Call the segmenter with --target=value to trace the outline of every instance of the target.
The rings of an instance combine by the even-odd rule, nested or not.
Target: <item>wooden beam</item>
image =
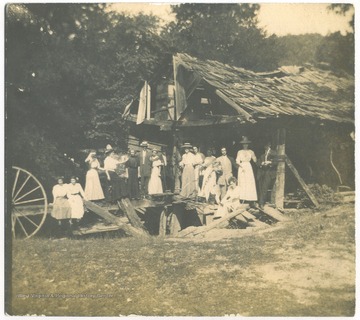
[[[254,215],[247,211],[246,211],[241,214],[247,219],[249,220],[253,220],[251,222],[249,221],[247,222],[251,225],[258,227],[269,227],[269,225],[264,222],[261,221],[257,219]]]
[[[247,120],[242,115],[232,116],[228,116],[225,115],[221,116],[207,116],[204,118],[196,120],[188,120],[184,119],[176,122],[169,120],[165,120],[145,119],[141,124],[159,126],[162,131],[170,131],[174,126],[187,128],[188,127],[195,127],[206,126],[221,125],[233,123],[238,123]],[[136,122],[135,118],[131,116],[126,119],[132,122]]]
[[[316,207],[320,206],[316,198],[307,185],[301,177],[297,170],[291,161],[286,155],[285,157],[285,161],[288,166],[293,173],[296,178],[299,182],[302,187],[312,202],[315,206]]]
[[[274,219],[280,222],[285,222],[290,220],[289,218],[282,214],[275,208],[273,208],[267,205],[265,205],[263,209],[259,208],[260,211]]]
[[[117,217],[101,207],[87,200],[84,200],[84,205],[90,210],[102,218],[109,222],[117,225],[128,234],[131,235],[135,237],[144,237],[148,236],[143,230],[139,230],[128,224],[126,224],[118,217]]]
[[[278,162],[276,180],[274,186],[275,193],[274,194],[274,202],[275,206],[281,209],[283,208],[284,203],[285,181],[285,164],[284,160],[285,156],[285,138],[286,132],[284,128],[280,129],[278,129],[278,139],[277,150]]]
[[[128,198],[127,198],[119,200],[118,202],[119,208],[122,209],[125,214],[133,227],[144,231],[142,232],[148,233],[139,217],[138,216],[136,212],[134,207]]]
[[[217,227],[223,223],[224,222],[228,221],[246,211],[249,207],[248,205],[243,205],[235,211],[226,215],[223,217],[219,219],[214,221],[208,225],[203,227],[199,227],[194,230],[192,230],[188,232],[182,232],[178,234],[178,237],[185,237],[191,235],[195,236],[196,235],[200,234],[205,233]]]
[[[233,108],[240,114],[244,116],[247,121],[254,123],[256,123],[252,116],[232,100],[225,95],[224,93],[217,89],[216,91],[215,89],[215,94],[223,100]]]

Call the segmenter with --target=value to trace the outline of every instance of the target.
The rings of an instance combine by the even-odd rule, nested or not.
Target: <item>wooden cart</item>
[[[11,170],[11,182],[8,189],[11,193],[11,211],[12,233],[14,238],[18,238],[27,239],[35,235],[40,229],[44,223],[48,210],[48,201],[45,190],[39,180],[32,174],[28,171],[19,167],[13,166]],[[31,206],[31,210],[27,209]]]

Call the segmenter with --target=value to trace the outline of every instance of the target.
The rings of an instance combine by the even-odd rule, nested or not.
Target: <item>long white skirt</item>
[[[256,185],[252,167],[250,163],[251,162],[243,162],[241,167],[239,167],[238,172],[238,182],[240,197],[241,200],[250,201],[257,201],[257,196]]]
[[[80,195],[76,194],[77,195],[69,195],[69,201],[71,208],[71,218],[74,219],[80,219],[83,217],[84,213],[84,207],[82,198]]]
[[[182,185],[180,195],[187,198],[196,195],[195,177],[193,165],[189,164],[188,164],[184,166],[182,176]]]
[[[101,200],[105,198],[104,195],[101,185],[99,177],[99,175],[96,169],[91,169],[87,171],[86,177],[85,190],[84,190],[86,198],[91,201],[92,200]]]
[[[160,167],[156,166],[152,168],[152,170],[148,186],[148,193],[151,194],[156,194],[163,193],[162,183],[160,173]]]

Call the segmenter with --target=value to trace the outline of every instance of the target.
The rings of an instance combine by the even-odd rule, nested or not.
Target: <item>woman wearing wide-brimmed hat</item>
[[[251,163],[252,160],[255,164],[257,160],[254,152],[248,148],[251,141],[247,137],[243,136],[240,142],[244,148],[238,151],[237,155],[236,162],[238,166],[238,183],[240,195],[240,200],[252,202],[257,201],[257,195],[255,179]]]
[[[181,162],[179,164],[182,169],[182,183],[180,195],[187,198],[191,197],[196,195],[195,172],[194,167],[196,163],[195,155],[191,151],[193,146],[189,143],[185,143],[181,147],[184,151]]]

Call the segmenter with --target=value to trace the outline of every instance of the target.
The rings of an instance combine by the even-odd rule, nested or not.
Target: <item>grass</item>
[[[113,316],[133,314],[151,316],[219,316],[230,314],[249,316],[349,316],[354,314],[355,298],[355,263],[354,206],[343,206],[329,211],[340,210],[338,215],[327,216],[325,211],[316,214],[306,211],[292,216],[293,221],[284,228],[273,232],[217,241],[193,240],[186,241],[154,238],[145,241],[133,238],[96,237],[76,240],[72,239],[59,240],[37,239],[13,242],[12,285],[12,314],[17,315],[31,314],[73,316]],[[337,268],[340,262],[345,273]]]

